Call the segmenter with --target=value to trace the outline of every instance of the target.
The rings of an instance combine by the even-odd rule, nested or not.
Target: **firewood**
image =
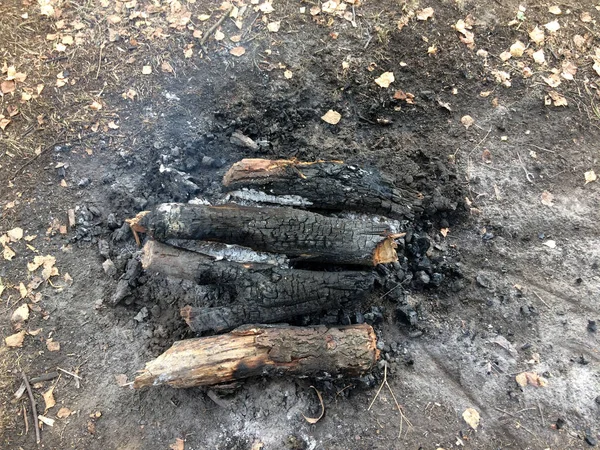
[[[223,178],[223,185],[230,191],[244,188],[257,189],[274,196],[291,195],[302,197],[310,204],[306,209],[362,212],[379,214],[393,218],[404,219],[413,219],[412,204],[419,204],[416,194],[396,188],[391,179],[374,170],[366,170],[337,161],[302,162],[290,160],[244,159],[232,165]]]
[[[227,291],[234,302],[225,306],[204,308],[187,306],[182,309],[181,314],[192,330],[197,332],[228,330],[247,323],[272,323],[286,321],[296,316],[324,311],[334,311],[362,299],[374,286],[374,274],[370,272],[350,271],[328,272],[280,268],[276,266],[264,264],[242,264],[213,258],[202,254],[173,247],[154,241],[148,241],[143,248],[142,265],[148,274],[160,273],[167,277],[175,277],[194,281],[199,284],[217,284]]]
[[[270,327],[262,325],[251,325],[238,328],[227,334],[191,339],[175,342],[171,348],[154,360],[150,361],[135,379],[133,385],[135,389],[164,384],[179,388],[222,384],[255,376],[270,375],[284,375],[307,376],[322,374],[358,376],[371,369],[380,355],[376,347],[376,336],[371,326],[363,324],[340,327]]]
[[[129,222],[135,232],[146,232],[159,241],[165,241],[169,239],[189,239],[215,241],[246,246],[256,250],[284,254],[294,261],[300,261],[370,266],[397,261],[393,230],[393,226],[389,223],[366,220],[334,218],[306,211],[288,208],[246,207],[233,204],[214,206],[169,203],[160,205],[153,210],[143,212]]]

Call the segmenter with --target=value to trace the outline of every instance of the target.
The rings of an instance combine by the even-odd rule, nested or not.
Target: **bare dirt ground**
[[[463,448],[574,449],[595,446],[600,432],[600,360],[597,330],[600,271],[598,164],[600,43],[598,2],[430,1],[307,2],[287,0],[233,2],[136,0],[87,2],[4,0],[0,3],[0,203],[3,256],[0,260],[0,369],[0,448],[36,448],[28,394],[15,399],[24,372],[31,379],[57,370],[61,376],[32,386],[39,414],[55,421],[41,430],[42,446],[51,449],[414,449]],[[431,241],[428,257],[445,276],[439,287],[408,277],[393,295],[377,291],[349,321],[361,315],[375,325],[388,366],[387,378],[403,413],[384,389],[368,411],[383,377],[383,363],[361,380],[252,379],[214,401],[213,390],[157,388],[136,392],[122,385],[175,340],[191,336],[179,319],[175,302],[183,300],[190,286],[172,286],[141,278],[137,289],[117,308],[106,305],[137,246],[123,220],[161,202],[222,198],[220,180],[227,166],[243,157],[334,159],[380,170],[424,197],[424,208],[406,229]],[[228,137],[238,129],[262,144],[258,153],[231,145]],[[320,405],[311,384],[324,393],[325,415],[316,425],[308,424],[301,415],[317,415]],[[469,407],[481,416],[476,430],[462,418]],[[341,113],[340,122],[332,126],[320,118],[330,109]],[[417,323],[405,323],[396,308],[419,314]],[[298,318],[299,323],[331,323],[331,317]],[[106,273],[102,265],[108,256],[114,263],[117,274]],[[395,80],[385,88],[379,76],[391,71]],[[516,376],[527,371],[531,384],[519,386]],[[56,404],[50,408],[42,396],[51,389]],[[410,276],[426,273],[431,269],[411,267]],[[98,241],[108,242],[108,251],[99,252]],[[74,210],[75,226],[69,226],[69,209]]]

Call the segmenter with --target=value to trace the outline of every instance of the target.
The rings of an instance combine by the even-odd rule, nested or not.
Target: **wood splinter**
[[[135,379],[133,385],[134,389],[165,384],[178,388],[221,384],[256,376],[279,375],[310,376],[325,372],[331,375],[343,374],[351,376],[358,376],[370,370],[379,358],[376,336],[372,327],[366,324],[339,327],[316,326],[312,327],[270,327],[262,325],[251,325],[238,328],[227,334],[186,340],[175,342],[171,348],[154,360],[150,361]]]

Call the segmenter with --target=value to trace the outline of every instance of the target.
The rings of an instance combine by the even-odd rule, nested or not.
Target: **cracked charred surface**
[[[217,261],[211,257],[162,244],[155,241],[150,241],[145,244],[143,251],[143,265],[147,273],[151,275],[157,272],[168,277],[188,279],[202,285],[219,285],[225,288],[234,300],[233,304],[217,307],[198,307],[186,306],[181,310],[181,314],[192,330],[199,333],[207,330],[218,331],[228,330],[247,323],[271,323],[285,321],[300,315],[333,310],[358,302],[372,290],[375,278],[373,273],[354,271],[326,272],[290,269],[282,269],[268,264],[241,264],[224,260]]]
[[[251,159],[242,160],[232,165],[223,178],[223,185],[229,190],[248,188],[256,188],[273,195],[297,195],[309,201],[308,209],[342,211],[354,211],[379,214],[398,219],[414,219],[414,213],[422,211],[421,202],[414,192],[397,188],[391,179],[374,170],[367,170],[337,161],[300,162],[293,160]]]
[[[141,375],[136,377],[133,385],[135,389],[164,384],[179,388],[220,384],[255,376],[269,375],[312,375],[325,372],[333,375],[341,373],[352,376],[357,376],[371,369],[379,357],[374,330],[370,325],[363,324],[341,327],[268,327],[255,325],[238,328],[227,334],[186,340],[175,342],[171,348],[154,360],[147,363]]]
[[[296,261],[319,262],[367,266],[397,261],[397,256],[393,248],[393,242],[386,237],[396,232],[396,227],[391,221],[378,223],[369,220],[333,218],[310,212],[287,208],[269,208],[247,207],[231,204],[219,206],[211,206],[169,203],[160,205],[140,219],[138,229],[145,229],[155,240],[182,239],[207,240],[247,246],[256,250],[284,254]]]

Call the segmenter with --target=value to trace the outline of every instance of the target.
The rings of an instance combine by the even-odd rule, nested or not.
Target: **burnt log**
[[[265,264],[244,264],[221,260],[202,254],[173,247],[154,241],[148,241],[143,248],[142,264],[147,273],[151,274],[159,273],[167,277],[173,277],[191,280],[199,284],[217,284],[226,290],[233,302],[225,306],[213,307],[199,307],[185,306],[181,311],[181,315],[193,331],[200,332],[211,330],[217,332],[231,329],[247,323],[268,323],[283,322],[300,315],[335,310],[360,300],[374,287],[375,275],[369,272],[351,271],[328,272],[280,268]]]
[[[233,204],[214,206],[169,203],[160,205],[151,211],[139,213],[136,218],[128,220],[135,232],[146,232],[159,242],[174,239],[206,240],[246,246],[256,250],[287,255],[293,261],[299,261],[370,266],[397,261],[393,230],[393,226],[388,223],[368,220],[333,218],[306,211],[289,208],[259,207],[246,207]]]
[[[399,219],[412,219],[414,215],[412,209],[413,204],[420,204],[416,194],[409,191],[396,188],[391,179],[374,170],[363,169],[337,161],[302,162],[291,160],[244,159],[232,165],[223,177],[223,185],[230,191],[244,188],[261,190],[270,195],[281,196],[293,195],[300,197],[308,202],[307,209],[342,211],[353,211],[378,214]]]
[[[179,388],[221,384],[256,376],[271,375],[281,375],[310,376],[325,373],[332,375],[343,374],[351,376],[361,375],[372,368],[380,355],[376,347],[376,336],[371,326],[363,324],[331,328],[323,326],[309,327],[271,327],[255,325],[238,328],[227,334],[186,340],[175,342],[171,348],[154,360],[149,362],[132,383],[135,389],[164,384]]]

